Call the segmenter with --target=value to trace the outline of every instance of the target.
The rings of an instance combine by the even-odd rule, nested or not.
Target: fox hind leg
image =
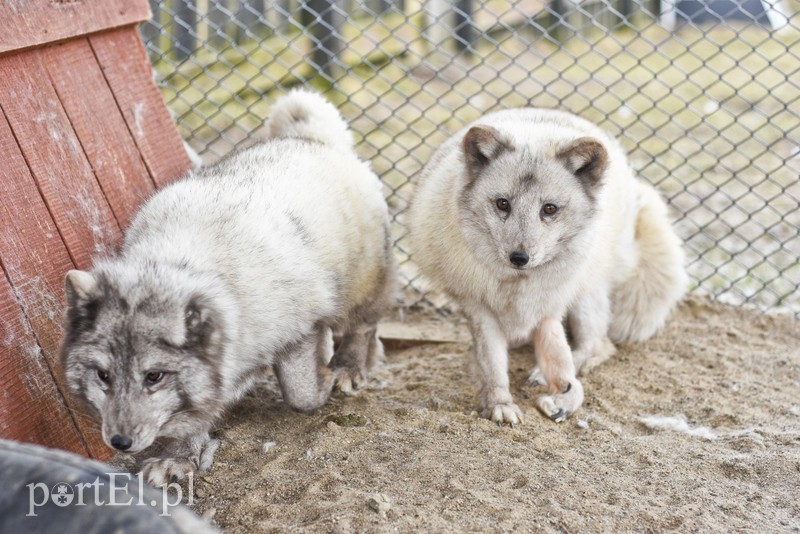
[[[362,303],[349,312],[343,328],[343,333],[340,345],[336,350],[329,365],[334,375],[334,389],[345,395],[352,395],[367,382],[369,373],[384,356],[383,346],[377,335],[377,324],[386,311],[391,308],[395,298],[396,267],[393,258],[388,228],[385,228],[386,238],[383,263],[379,271],[378,277],[370,296]]]
[[[293,408],[302,411],[309,411],[319,408],[328,400],[333,384],[333,376],[325,364],[330,360],[333,349],[331,329],[327,326],[319,323],[314,332],[301,341],[291,352],[279,356],[274,366],[275,371],[286,403]]]
[[[594,291],[586,294],[580,298],[570,311],[567,318],[572,338],[572,351],[575,368],[577,373],[583,376],[607,360],[616,353],[616,348],[608,337],[609,326],[611,318],[609,292],[604,288],[599,288]]]
[[[330,363],[334,376],[335,389],[346,395],[351,395],[366,383],[369,371],[383,355],[383,346],[377,335],[377,324],[365,324],[345,333],[342,338],[341,342]]]

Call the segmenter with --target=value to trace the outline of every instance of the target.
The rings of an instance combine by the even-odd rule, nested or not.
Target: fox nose
[[[132,440],[130,437],[121,435],[114,435],[110,441],[111,445],[116,449],[122,451],[128,450],[132,444]]]
[[[510,260],[512,264],[518,267],[521,267],[527,264],[529,260],[529,257],[527,253],[519,251],[515,251],[510,254]]]

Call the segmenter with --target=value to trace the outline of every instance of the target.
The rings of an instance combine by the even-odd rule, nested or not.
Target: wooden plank
[[[423,344],[432,344],[450,343],[469,344],[472,340],[466,325],[450,321],[445,321],[440,318],[415,318],[407,322],[391,321],[381,322],[378,327],[378,334],[387,349],[400,349]]]
[[[192,167],[175,125],[153,80],[152,68],[135,28],[131,27],[122,30],[93,35],[89,40],[106,79],[153,180],[160,187],[185,174]]]
[[[88,454],[88,450],[66,405],[63,397],[56,387],[51,370],[43,356],[42,351],[3,271],[0,272],[0,389],[3,393],[0,397],[0,438],[39,444],[62,449],[84,455]]]
[[[155,188],[135,143],[86,38],[82,38],[42,49],[44,63],[61,102],[107,200],[121,227],[126,227],[143,201],[151,195]],[[87,88],[91,88],[91,96],[87,98]]]
[[[109,252],[120,236],[119,227],[103,195],[87,159],[41,61],[42,51],[38,49],[0,58],[0,105],[52,217],[75,265],[81,268],[89,268],[93,254]],[[94,88],[85,87],[85,98],[92,101]]]
[[[24,313],[31,330],[24,343],[38,343],[50,374],[62,395],[66,391],[59,371],[58,352],[62,335],[61,323],[64,307],[64,274],[74,266],[25,160],[5,115],[0,112],[0,178],[0,259],[4,272],[14,291],[14,297]],[[100,440],[96,425],[77,415],[75,419],[91,455],[98,458],[108,458],[110,452]],[[67,397],[67,405],[76,413],[72,402]],[[3,352],[3,359],[15,355]],[[40,378],[47,381],[48,375],[43,373]]]
[[[73,37],[138,23],[148,20],[151,16],[147,0],[9,0],[0,2],[0,54],[62,40]]]

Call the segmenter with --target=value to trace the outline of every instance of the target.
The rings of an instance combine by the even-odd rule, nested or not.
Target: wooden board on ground
[[[426,343],[458,343],[467,344],[471,342],[471,337],[467,326],[460,321],[445,321],[440,318],[416,318],[411,322],[390,321],[379,323],[378,334],[385,346],[391,349],[399,349]]]

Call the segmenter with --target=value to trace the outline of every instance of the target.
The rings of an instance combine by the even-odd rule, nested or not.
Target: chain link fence
[[[767,309],[787,308],[800,315],[800,19],[798,0],[367,0],[363,2],[348,0],[166,0],[151,2],[154,19],[140,28],[165,98],[185,139],[208,163],[254,140],[275,99],[301,84],[321,91],[338,106],[356,134],[358,153],[371,164],[385,184],[408,305],[426,302],[442,307],[447,302],[428,289],[415,270],[404,220],[416,173],[440,143],[460,127],[490,111],[526,105],[569,110],[594,121],[621,139],[638,174],[661,189],[675,212],[679,234],[685,239],[694,289],[733,303],[752,303]]]

